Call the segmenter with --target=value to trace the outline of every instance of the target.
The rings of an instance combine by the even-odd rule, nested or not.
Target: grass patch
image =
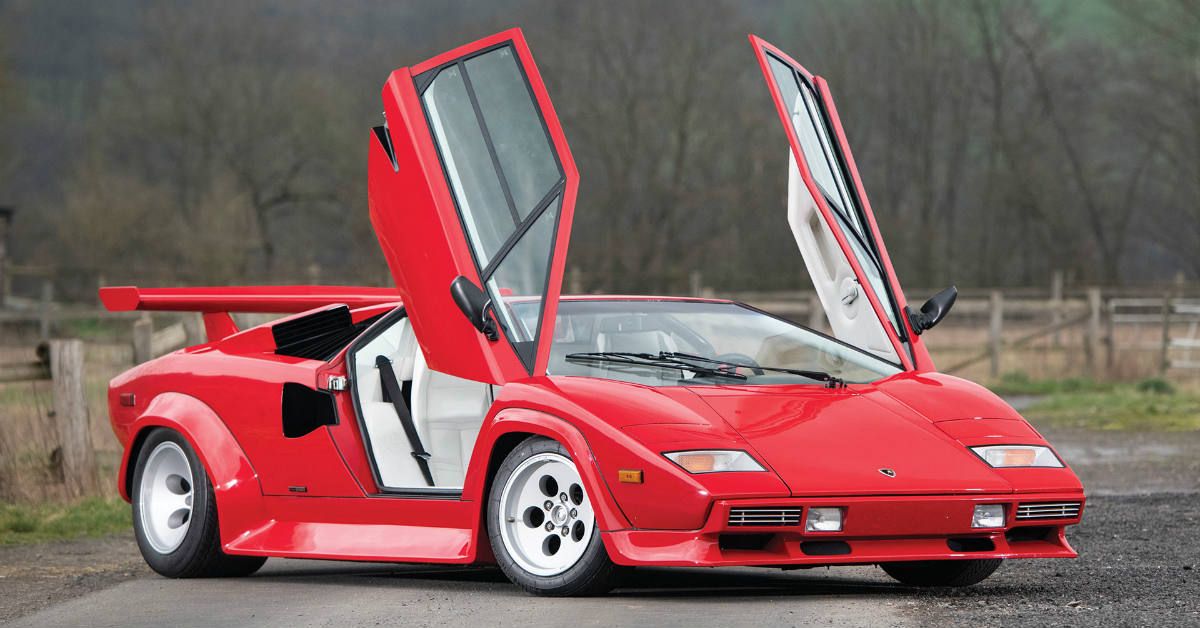
[[[1011,372],[1002,375],[1000,379],[989,386],[992,391],[1000,395],[1050,395],[1068,393],[1084,393],[1109,392],[1117,388],[1117,384],[1085,378],[1047,379],[1032,379],[1024,372]]]
[[[118,498],[114,499],[93,498],[72,504],[52,504],[30,505],[0,504],[0,544],[10,544],[64,540],[81,537],[97,537],[127,531],[132,527],[130,505]]]
[[[1181,431],[1200,430],[1200,394],[1178,391],[1161,380],[1146,380],[1140,383],[1115,385],[1107,390],[1058,392],[1049,394],[1025,410],[1024,414],[1038,426],[1067,427],[1108,430],[1151,431]]]

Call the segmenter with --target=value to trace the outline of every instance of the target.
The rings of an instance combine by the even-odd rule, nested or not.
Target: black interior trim
[[[434,487],[435,483],[429,463],[431,457],[424,447],[408,406],[405,401],[401,386],[396,377],[391,361],[384,354],[376,357],[376,366],[380,371],[380,381],[386,396],[394,409],[410,444],[411,454],[416,461],[426,482],[429,487]]]

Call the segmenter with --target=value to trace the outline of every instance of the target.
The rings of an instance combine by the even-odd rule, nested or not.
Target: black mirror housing
[[[482,333],[490,341],[496,341],[499,337],[496,321],[487,313],[492,307],[492,301],[479,287],[465,277],[460,275],[452,281],[450,288],[452,299],[475,328]]]
[[[918,335],[938,324],[951,310],[957,298],[957,290],[955,286],[950,286],[931,297],[921,308],[919,312],[915,312],[910,308],[906,306],[905,311],[914,333]]]

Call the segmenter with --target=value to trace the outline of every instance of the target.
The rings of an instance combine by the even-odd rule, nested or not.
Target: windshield
[[[878,358],[816,332],[739,304],[675,300],[591,300],[560,302],[548,370],[549,375],[582,376],[614,379],[655,386],[684,385],[735,385],[823,384],[810,374],[826,374],[849,383],[867,383],[901,372],[898,368]],[[583,354],[607,354],[686,355],[736,365],[737,378],[715,375],[705,369],[674,367],[662,360],[650,361],[579,359]],[[535,308],[513,303],[513,308],[521,318],[536,318]],[[805,374],[783,372],[779,369],[809,372]]]

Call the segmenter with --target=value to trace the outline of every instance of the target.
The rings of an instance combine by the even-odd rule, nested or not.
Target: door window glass
[[[526,218],[559,180],[560,174],[550,143],[511,50],[507,47],[467,60],[465,64],[500,165],[510,190],[519,219]]]
[[[506,336],[531,373],[536,355],[537,324],[531,325],[512,314],[511,304],[519,301],[542,312],[565,178],[549,135],[513,47],[506,44],[440,67],[421,96],[448,181],[483,283]]]
[[[840,228],[850,244],[850,248],[862,269],[870,288],[878,298],[888,319],[896,329],[900,330],[893,305],[883,277],[882,264],[869,244],[870,240],[847,182],[847,178],[834,152],[834,145],[812,88],[802,80],[794,69],[772,55],[766,55],[771,75],[789,112],[789,124],[799,143],[804,159],[816,184],[838,222],[830,228]]]

